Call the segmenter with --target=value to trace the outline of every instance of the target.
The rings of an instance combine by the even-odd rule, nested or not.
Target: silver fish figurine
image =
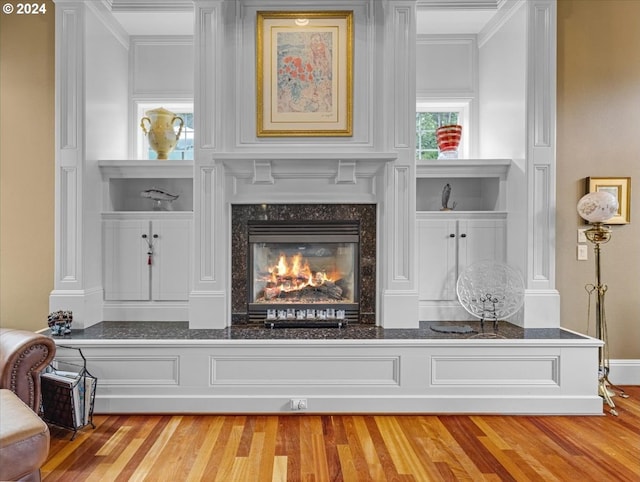
[[[163,190],[155,188],[151,188],[143,191],[140,193],[141,197],[149,198],[155,201],[173,201],[180,197],[179,195],[173,194]]]

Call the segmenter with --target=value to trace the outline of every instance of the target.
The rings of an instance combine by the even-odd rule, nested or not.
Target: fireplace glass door
[[[348,230],[336,229],[336,225],[284,225],[276,223],[268,226],[260,225],[256,232],[250,228],[249,245],[249,310],[268,321],[279,320],[313,321],[346,320],[357,312],[358,298],[359,251],[357,223]]]

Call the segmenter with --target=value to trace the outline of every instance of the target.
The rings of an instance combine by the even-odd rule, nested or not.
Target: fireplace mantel
[[[279,153],[262,153],[255,155],[238,154],[215,156],[215,160],[223,163],[227,174],[238,178],[249,179],[252,184],[274,184],[277,178],[287,179],[332,178],[335,184],[356,184],[358,178],[373,178],[384,165],[397,159],[397,153],[362,153],[282,152]]]
[[[335,203],[352,202],[377,203],[381,201],[379,184],[384,180],[385,166],[396,160],[398,154],[390,153],[324,153],[320,152],[300,153],[283,152],[279,154],[263,153],[256,155],[236,154],[214,155],[214,163],[223,165],[226,182],[225,196],[227,202],[240,203],[283,202],[293,203],[320,202],[331,202]]]

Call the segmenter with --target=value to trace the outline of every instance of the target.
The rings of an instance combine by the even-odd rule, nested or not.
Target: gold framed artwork
[[[353,132],[352,124],[353,102],[353,11],[258,11],[257,16],[256,48],[257,54],[257,136],[264,137],[315,136],[351,136]]]
[[[613,194],[618,200],[618,210],[617,214],[606,222],[606,224],[626,224],[630,223],[631,180],[630,176],[618,178],[610,177],[586,177],[586,183],[587,193],[603,191]]]

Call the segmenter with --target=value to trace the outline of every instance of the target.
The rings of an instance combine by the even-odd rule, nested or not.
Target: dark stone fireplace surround
[[[360,324],[375,324],[376,316],[376,242],[377,208],[374,204],[232,204],[231,228],[232,238],[231,242],[232,294],[232,325],[249,324],[248,309],[248,222],[255,220],[293,221],[360,221]]]

